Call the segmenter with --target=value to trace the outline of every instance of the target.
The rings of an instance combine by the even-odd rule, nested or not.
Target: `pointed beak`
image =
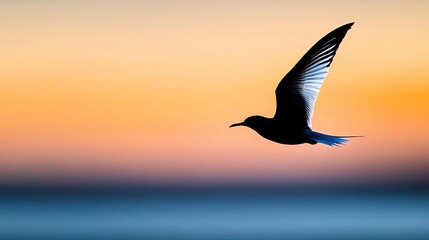
[[[244,124],[242,123],[236,123],[229,126],[231,128],[232,127],[241,126]]]

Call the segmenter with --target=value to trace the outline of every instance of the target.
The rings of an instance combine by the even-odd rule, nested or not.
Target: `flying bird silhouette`
[[[273,118],[268,118],[260,116],[253,116],[246,118],[244,122],[233,124],[229,127],[242,126],[246,126],[254,130],[260,135],[265,138],[272,141],[283,144],[301,144],[305,143],[314,144],[320,143],[332,146],[336,146],[348,142],[347,138],[358,136],[333,136],[313,131],[311,121],[317,96],[338,48],[347,32],[352,26],[354,22],[339,27],[326,35],[315,44],[282,79],[277,87],[275,92],[276,96],[277,108]]]

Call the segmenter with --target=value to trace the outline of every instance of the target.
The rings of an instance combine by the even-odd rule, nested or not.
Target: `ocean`
[[[280,189],[262,190],[243,189],[237,188],[208,190],[203,188],[182,190],[178,189],[136,189],[123,191],[63,190],[2,191],[0,195],[0,239],[8,240],[23,239],[59,239],[103,239],[114,240],[142,239],[161,240],[194,239],[210,240],[305,239],[429,239],[429,193],[425,191],[388,191],[370,190],[334,191],[321,189],[289,190]]]

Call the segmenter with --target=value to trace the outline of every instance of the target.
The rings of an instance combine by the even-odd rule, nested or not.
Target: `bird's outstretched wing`
[[[333,59],[340,44],[348,31],[354,23],[349,23],[338,28],[329,33],[315,44],[298,62],[285,76],[280,82],[276,90],[276,95],[277,107],[274,120],[283,122],[286,126],[301,128],[311,127],[311,123],[315,102],[323,82],[327,74]]]

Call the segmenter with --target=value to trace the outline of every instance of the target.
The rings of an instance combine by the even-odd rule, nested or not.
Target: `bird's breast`
[[[258,134],[267,139],[278,143],[285,144],[300,144],[308,142],[308,138],[307,136],[302,129],[291,129],[284,126],[277,126],[273,124],[274,125],[269,125],[262,128],[254,129]]]

